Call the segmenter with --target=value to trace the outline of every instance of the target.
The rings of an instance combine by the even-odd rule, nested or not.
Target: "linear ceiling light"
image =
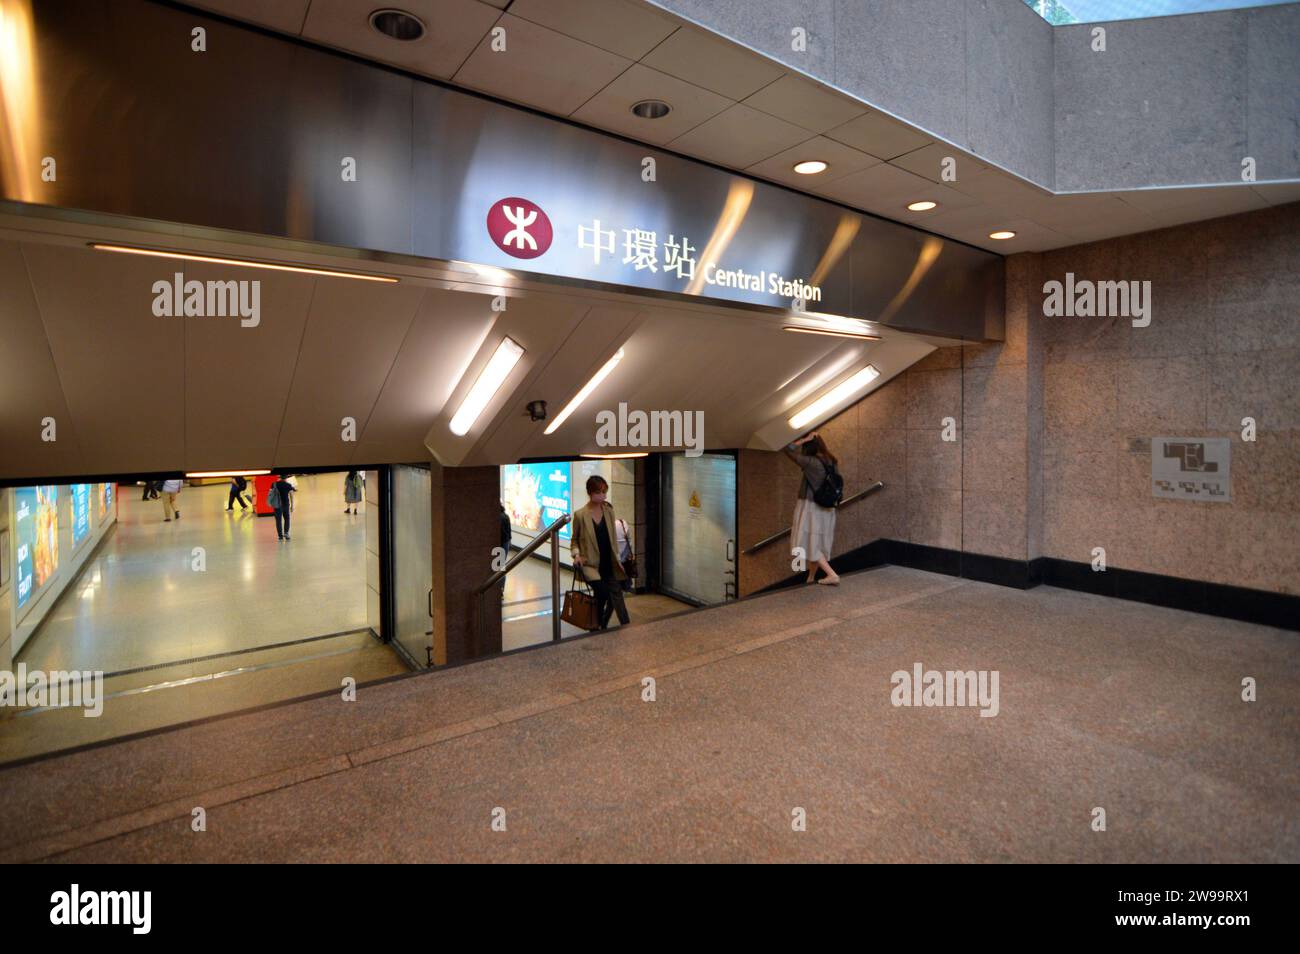
[[[879,372],[872,365],[868,365],[828,392],[799,411],[788,420],[791,428],[800,429],[810,422],[820,420],[829,412],[847,400],[879,376]]]
[[[244,470],[215,471],[199,472],[186,472],[185,478],[223,478],[239,476],[258,476],[271,474],[271,471],[267,469],[255,469],[249,470]]]
[[[788,325],[784,325],[783,330],[789,332],[840,337],[876,341],[880,341],[882,336],[863,333]]]
[[[544,434],[549,435],[558,429],[571,414],[612,371],[624,357],[624,351],[621,347],[571,400],[549,426],[545,429]]]
[[[89,246],[96,250],[201,262],[299,273],[385,283],[398,283],[399,279],[392,277],[342,271],[304,266],[288,265],[262,261],[203,255],[158,249],[93,242]]]
[[[507,336],[501,342],[456,412],[449,425],[452,432],[458,436],[466,434],[503,384],[525,352],[523,348]]]
[[[579,456],[583,458],[594,459],[620,459],[641,458],[649,456],[648,452],[629,452],[625,453],[593,454],[580,454]]]

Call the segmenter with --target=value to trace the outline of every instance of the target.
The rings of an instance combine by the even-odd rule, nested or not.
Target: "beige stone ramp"
[[[331,694],[0,770],[0,861],[754,860],[1300,860],[1296,815],[1300,655],[1294,633],[1048,588],[1017,591],[889,566],[848,577],[840,588],[804,587],[444,671],[363,687],[355,704]],[[901,708],[891,705],[891,674],[920,662],[928,669],[999,670],[998,716],[983,719],[976,708]],[[1260,702],[1240,701],[1240,678],[1260,677]],[[1106,807],[1108,832],[1090,830],[1091,811]],[[190,830],[192,808],[206,809],[207,831]],[[807,831],[791,830],[796,808],[807,816]],[[645,677],[655,678],[655,701],[642,697]],[[494,812],[506,820],[506,831],[492,830]]]

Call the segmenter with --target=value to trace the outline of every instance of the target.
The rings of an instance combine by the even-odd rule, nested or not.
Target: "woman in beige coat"
[[[572,527],[570,550],[574,566],[579,569],[594,591],[597,601],[600,629],[606,629],[612,614],[616,611],[621,625],[629,624],[630,618],[624,601],[621,583],[628,578],[617,556],[615,541],[615,517],[613,507],[607,502],[608,484],[600,475],[591,475],[585,484],[589,499],[587,504],[575,512]]]

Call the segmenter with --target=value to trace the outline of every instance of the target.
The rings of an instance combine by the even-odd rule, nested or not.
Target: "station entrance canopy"
[[[33,5],[13,37],[16,52],[0,75],[0,198],[20,203],[237,231],[390,254],[472,264],[561,281],[865,320],[905,331],[971,340],[1002,338],[1003,265],[999,256],[709,165],[229,22],[141,0],[51,1]],[[194,52],[189,39],[198,25],[206,30],[206,51]]]

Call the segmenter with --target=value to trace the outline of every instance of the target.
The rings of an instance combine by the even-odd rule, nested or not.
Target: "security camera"
[[[547,415],[547,402],[543,400],[535,400],[527,403],[527,412],[531,420],[536,422],[545,420]]]

